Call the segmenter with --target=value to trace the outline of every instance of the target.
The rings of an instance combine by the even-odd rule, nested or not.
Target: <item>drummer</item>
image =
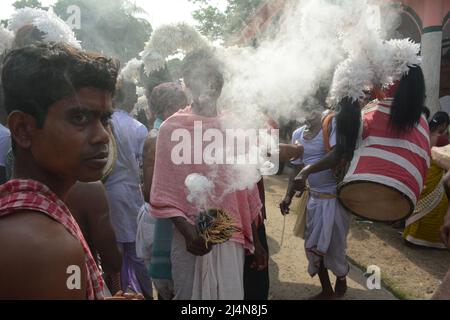
[[[426,136],[429,134],[425,119],[422,117],[425,98],[425,84],[423,72],[420,66],[410,66],[409,73],[404,75],[400,81],[383,91],[379,90],[377,93],[378,102],[382,102],[387,106],[386,110],[389,114],[389,118],[372,116],[370,119],[364,119],[363,136],[367,135],[368,131],[373,127],[375,121],[383,121],[386,123],[377,123],[378,127],[380,125],[384,126],[386,134],[393,138],[397,138],[406,139],[416,134],[418,130],[414,130],[420,126],[420,131],[425,131]],[[360,127],[361,123],[357,116],[360,114],[358,102],[353,102],[349,99],[344,99],[341,103],[341,111],[336,115],[337,131],[338,136],[336,148],[322,159],[314,164],[307,166],[300,172],[296,179],[295,189],[299,191],[304,190],[308,177],[312,174],[335,167],[342,164],[342,162],[350,162],[355,151]],[[349,116],[343,116],[346,112]],[[375,111],[381,114],[381,111]],[[427,167],[422,170],[426,171]]]
[[[330,169],[319,173],[313,174],[309,177],[310,195],[307,208],[307,220],[305,234],[305,250],[309,263],[308,272],[313,277],[318,275],[322,286],[322,292],[311,299],[318,300],[327,300],[344,296],[347,290],[346,276],[348,275],[350,268],[346,258],[346,246],[350,223],[350,216],[336,198],[337,180]],[[295,131],[291,143],[303,145],[304,151],[304,156],[292,163],[298,165],[311,165],[326,155],[328,151],[336,146],[336,120],[328,121],[332,115],[315,110],[307,117],[305,126]],[[280,206],[283,215],[288,213],[290,204],[295,193],[290,185],[285,199]],[[328,270],[332,271],[337,278],[334,290],[331,284]]]

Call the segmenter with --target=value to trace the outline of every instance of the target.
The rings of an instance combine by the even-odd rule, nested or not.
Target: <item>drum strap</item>
[[[332,127],[332,122],[335,116],[335,113],[331,112],[333,113],[330,113],[324,118],[322,123],[323,137],[325,148],[328,154],[332,150],[330,142],[330,138]]]
[[[314,191],[313,191],[309,189],[309,194],[313,197],[319,199],[335,199],[338,197],[334,194],[328,193],[322,193]]]
[[[330,112],[330,113],[326,115],[322,122],[323,138],[325,148],[328,153],[332,151],[332,148],[330,143],[330,139],[332,131],[332,121],[336,115],[334,112]],[[342,159],[340,163],[334,168],[332,168],[333,174],[340,183],[344,178],[346,173],[347,173],[349,165],[349,161]]]

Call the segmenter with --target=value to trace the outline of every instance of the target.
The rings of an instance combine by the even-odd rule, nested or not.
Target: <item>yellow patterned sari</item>
[[[420,197],[414,213],[406,222],[406,226],[403,237],[407,241],[416,245],[434,248],[439,248],[446,249],[445,245],[441,241],[439,232],[441,227],[444,223],[444,219],[449,204],[442,181],[445,171],[433,162],[428,172],[425,187]]]

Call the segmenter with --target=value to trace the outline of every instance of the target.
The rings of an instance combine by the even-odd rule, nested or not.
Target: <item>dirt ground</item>
[[[413,248],[405,245],[398,231],[387,225],[358,222],[354,217],[348,241],[348,258],[353,263],[349,278],[349,291],[345,299],[354,300],[417,299],[429,299],[435,291],[448,270],[450,266],[450,255],[448,251]],[[303,240],[295,237],[292,232],[296,219],[295,215],[287,216],[283,243],[281,244],[284,223],[284,219],[279,212],[278,205],[285,193],[288,180],[287,175],[265,178],[266,188],[266,203],[268,211],[267,228],[271,259],[270,263],[271,285],[270,299],[277,300],[299,300],[306,299],[320,292],[320,284],[318,278],[311,279],[307,272],[307,260],[305,256]],[[369,265],[376,265],[381,269],[383,286],[382,290],[367,290],[367,281],[363,272]]]

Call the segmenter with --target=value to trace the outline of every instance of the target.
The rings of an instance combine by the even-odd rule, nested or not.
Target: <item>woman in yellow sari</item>
[[[413,215],[406,221],[406,226],[403,237],[408,242],[416,245],[433,248],[445,249],[446,247],[442,241],[440,235],[440,229],[443,225],[445,216],[448,208],[449,202],[445,190],[443,180],[445,174],[445,170],[441,168],[433,161],[427,175],[425,186]],[[438,112],[429,123],[431,135],[431,147],[436,146],[438,139],[447,129],[450,123],[449,115],[444,112]]]

